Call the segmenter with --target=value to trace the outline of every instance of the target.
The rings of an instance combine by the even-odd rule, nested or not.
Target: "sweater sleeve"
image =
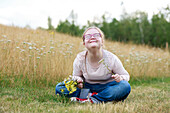
[[[116,74],[117,74],[121,76],[121,80],[124,80],[129,81],[130,77],[129,73],[127,72],[123,66],[122,62],[120,60],[117,56],[115,56],[113,68],[113,72]]]
[[[83,80],[82,75],[83,75],[81,69],[80,64],[81,66],[80,61],[78,58],[79,57],[76,57],[73,63],[73,76],[76,80],[80,79],[78,80]]]

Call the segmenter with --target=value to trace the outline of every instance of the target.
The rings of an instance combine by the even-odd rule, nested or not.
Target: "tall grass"
[[[67,35],[62,34],[51,31],[33,30],[15,27],[12,27],[0,25],[0,75],[3,79],[3,77],[9,77],[10,83],[16,83],[15,78],[20,78],[21,81],[26,81],[30,83],[35,83],[39,84],[44,81],[47,85],[52,84],[56,84],[57,81],[60,81],[67,77],[70,74],[72,74],[72,65],[75,58],[77,54],[81,51],[86,50],[85,49],[82,43],[82,39],[78,37],[74,37]],[[106,41],[105,42],[105,48],[118,56],[121,60],[124,66],[131,76],[132,77],[143,77],[141,78],[150,77],[157,77],[164,76],[166,77],[170,75],[170,56],[169,52],[158,48],[154,48],[143,45],[125,44],[117,42]]]

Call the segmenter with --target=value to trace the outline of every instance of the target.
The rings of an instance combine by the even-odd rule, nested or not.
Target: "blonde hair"
[[[83,38],[83,43],[84,41],[84,36],[86,32],[90,29],[95,29],[101,34],[101,38],[102,38],[104,42],[104,32],[103,34],[102,29],[101,31],[98,27],[92,26],[93,27],[88,27],[84,32],[82,36]]]

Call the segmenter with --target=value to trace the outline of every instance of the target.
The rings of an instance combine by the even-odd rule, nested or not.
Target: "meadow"
[[[86,112],[108,113],[117,112],[169,112],[170,104],[170,84],[170,52],[163,49],[151,47],[144,45],[136,45],[129,43],[127,44],[105,40],[105,48],[118,56],[121,60],[124,66],[131,76],[130,84],[132,85],[132,91],[126,101],[112,104],[100,104],[96,105],[87,104],[71,103],[66,97],[60,97],[55,95],[55,85],[62,80],[72,74],[72,64],[77,54],[85,49],[83,45],[81,37],[76,37],[51,31],[35,30],[23,28],[19,28],[14,26],[8,26],[0,25],[0,112],[60,112],[78,112],[76,113]]]

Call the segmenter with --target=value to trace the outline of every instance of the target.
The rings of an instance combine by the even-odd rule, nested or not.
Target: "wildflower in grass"
[[[33,44],[31,43],[26,43],[31,46]]]
[[[65,89],[60,89],[63,94],[64,90]]]
[[[7,38],[7,36],[6,35],[2,35],[2,37]]]
[[[20,52],[25,52],[24,48],[23,50],[22,48]]]
[[[65,78],[64,83],[66,88],[69,92],[69,94],[71,94],[77,90],[77,83],[76,79],[72,76],[71,75],[66,79]],[[60,89],[62,90],[63,93],[64,91],[64,89]]]
[[[40,57],[37,57],[37,59],[40,59]]]
[[[50,32],[49,34],[54,35],[54,32]]]
[[[101,59],[98,63],[100,64],[103,63],[103,64],[109,71],[109,72],[113,74],[112,72],[106,64],[104,60],[105,59]]]
[[[7,44],[9,42],[11,42],[11,40],[7,40]]]
[[[30,45],[29,48],[31,51],[33,49]]]
[[[32,48],[36,50],[38,48],[34,47]]]
[[[54,47],[50,47],[50,51],[52,49],[54,49]]]

